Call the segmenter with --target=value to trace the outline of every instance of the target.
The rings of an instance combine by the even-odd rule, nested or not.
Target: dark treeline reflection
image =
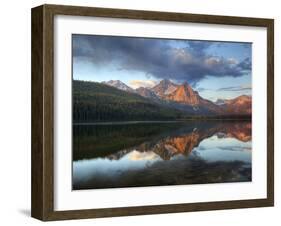
[[[144,123],[140,122],[132,123],[109,124],[77,125],[73,125],[73,189],[112,188],[120,187],[194,184],[251,181],[251,122],[245,121],[189,121],[191,122],[159,123]]]

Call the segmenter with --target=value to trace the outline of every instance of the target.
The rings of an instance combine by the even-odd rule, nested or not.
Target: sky
[[[123,82],[134,89],[140,87],[152,87],[159,83],[162,79],[168,79],[177,84],[187,82],[204,98],[214,101],[218,99],[230,99],[242,95],[251,95],[252,57],[252,47],[251,43],[213,41],[148,38],[113,36],[89,35],[72,34],[72,41],[73,71],[73,79],[99,82],[113,80],[119,80]]]

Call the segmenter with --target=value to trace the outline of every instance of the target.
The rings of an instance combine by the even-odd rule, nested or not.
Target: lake
[[[252,126],[250,121],[209,121],[168,122],[134,122],[112,123],[81,124],[73,125],[73,177],[72,184],[73,190],[86,189],[111,188],[146,186],[197,184],[235,182],[247,182],[252,180],[252,138],[251,134]]]

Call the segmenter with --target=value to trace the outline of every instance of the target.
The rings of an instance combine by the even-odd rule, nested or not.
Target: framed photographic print
[[[51,5],[43,5],[32,9],[32,216],[45,221],[52,220],[74,219],[209,210],[274,206],[274,49],[274,21],[270,19],[204,15]]]

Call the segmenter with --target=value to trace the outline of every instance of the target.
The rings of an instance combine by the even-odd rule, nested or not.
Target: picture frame
[[[31,171],[32,175],[31,206],[31,213],[32,217],[45,221],[76,219],[123,216],[150,214],[157,214],[181,212],[245,208],[274,206],[274,19],[252,18],[224,16],[176,13],[132,10],[86,7],[55,5],[42,5],[32,9],[32,124],[32,164]],[[234,26],[240,26],[246,28],[257,27],[266,29],[266,46],[267,50],[266,61],[266,79],[267,105],[266,126],[267,131],[266,140],[266,198],[253,198],[237,200],[214,201],[149,205],[141,205],[118,207],[114,207],[82,209],[55,210],[54,205],[56,197],[54,193],[56,180],[54,167],[55,163],[54,143],[54,113],[56,106],[54,103],[55,96],[54,91],[56,86],[54,76],[55,71],[54,66],[55,62],[54,58],[55,52],[54,48],[55,44],[54,37],[56,36],[55,19],[58,15],[89,18],[93,17],[97,18],[124,19],[129,20],[152,21],[157,24],[159,22],[177,22],[184,23],[213,25]]]

